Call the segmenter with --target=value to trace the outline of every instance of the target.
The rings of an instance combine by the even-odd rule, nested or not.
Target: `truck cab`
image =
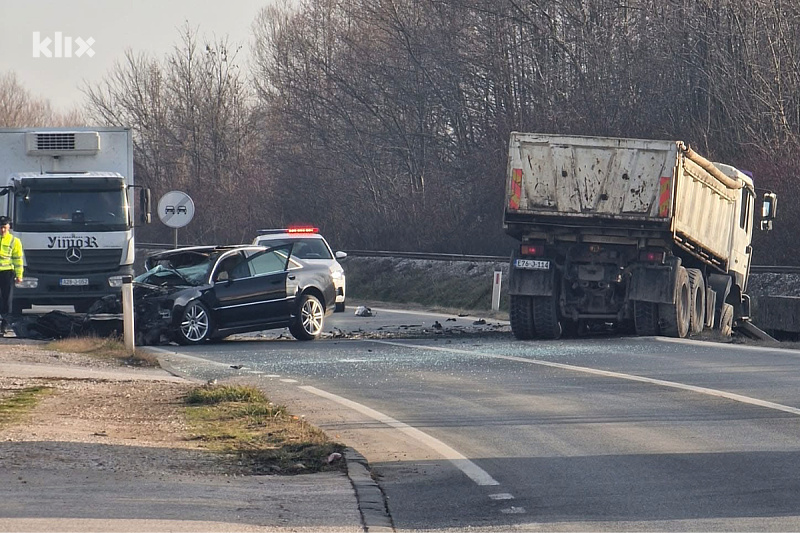
[[[25,272],[22,282],[16,285],[12,304],[14,315],[33,305],[73,306],[76,312],[85,312],[97,299],[121,290],[123,276],[133,275],[134,253],[134,228],[139,220],[134,217],[135,190],[140,189],[141,223],[149,222],[149,191],[134,184],[132,134],[128,128],[86,128],[73,130],[51,129],[0,129],[0,184],[0,204],[3,213],[11,218],[13,231],[23,244]]]

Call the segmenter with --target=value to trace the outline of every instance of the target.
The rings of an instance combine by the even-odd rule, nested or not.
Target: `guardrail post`
[[[502,270],[495,270],[494,273],[493,280],[492,301],[491,305],[492,311],[499,311],[502,276]]]
[[[124,348],[129,355],[134,355],[135,348],[134,335],[134,321],[133,298],[133,280],[132,276],[123,276],[122,293],[123,327],[123,332]]]

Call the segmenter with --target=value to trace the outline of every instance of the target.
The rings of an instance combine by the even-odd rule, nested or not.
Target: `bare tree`
[[[34,97],[18,80],[14,72],[7,72],[0,75],[0,127],[46,127],[79,126],[84,124],[83,117],[77,109],[64,113],[60,113],[53,110],[48,100]]]
[[[191,195],[197,207],[196,219],[184,232],[188,242],[238,241],[252,235],[259,221],[253,219],[262,191],[259,183],[257,133],[252,126],[250,95],[236,61],[237,49],[225,39],[200,43],[196,31],[187,26],[182,31],[180,44],[162,61],[128,51],[123,62],[116,65],[99,86],[86,88],[91,116],[102,123],[129,126],[135,131],[135,159],[139,181],[151,187],[158,196],[172,189],[183,190]],[[164,229],[157,226],[153,231],[166,238]]]

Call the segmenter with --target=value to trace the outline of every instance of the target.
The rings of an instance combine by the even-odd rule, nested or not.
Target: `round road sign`
[[[169,227],[174,228],[179,228],[185,226],[192,220],[194,213],[194,204],[191,198],[186,193],[179,191],[171,191],[163,195],[159,201],[157,210],[160,220]]]

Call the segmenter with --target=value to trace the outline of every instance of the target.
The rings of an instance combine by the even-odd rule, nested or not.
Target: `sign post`
[[[193,202],[189,195],[180,191],[170,191],[162,196],[158,204],[158,214],[161,221],[169,227],[174,228],[174,247],[178,248],[178,228],[185,226],[192,220],[194,213],[195,207]]]
[[[123,319],[123,333],[124,347],[129,356],[133,356],[135,351],[135,336],[134,313],[132,276],[123,276],[122,297]]]

